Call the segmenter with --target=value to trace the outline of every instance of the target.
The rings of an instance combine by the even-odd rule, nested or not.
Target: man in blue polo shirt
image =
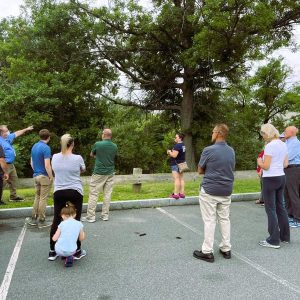
[[[215,228],[218,221],[222,239],[218,249],[225,259],[231,259],[230,228],[230,221],[229,217],[232,191],[233,187],[235,162],[235,154],[233,149],[227,145],[226,140],[229,130],[226,124],[217,124],[212,131],[212,141],[214,144],[205,148],[202,152],[198,167],[199,174],[204,174],[203,180],[200,189],[199,201],[200,205],[201,213],[204,225],[204,241],[201,250],[194,250],[193,257],[209,262],[214,262],[213,248]]]
[[[9,179],[5,182],[9,185],[10,191],[10,201],[14,201],[16,202],[23,201],[23,197],[17,196],[16,187],[18,177],[17,174],[14,164],[15,159],[16,155],[13,146],[14,139],[24,134],[28,131],[31,131],[33,128],[33,126],[30,126],[24,129],[16,131],[17,132],[11,133],[10,133],[6,125],[0,125],[0,144],[2,147],[4,151],[6,163],[8,164],[8,171]]]
[[[52,224],[47,224],[45,218],[46,218],[45,214],[47,203],[48,197],[53,180],[53,176],[50,159],[51,159],[51,150],[48,144],[50,140],[50,133],[47,129],[43,129],[39,131],[40,141],[34,144],[31,151],[31,166],[34,172],[33,174],[35,185],[36,190],[32,213],[32,217],[25,220],[29,225],[43,227],[47,226]]]

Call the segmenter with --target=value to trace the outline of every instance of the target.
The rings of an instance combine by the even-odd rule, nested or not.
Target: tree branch
[[[300,22],[300,7],[298,7],[298,8],[291,11],[286,12],[281,18],[276,20],[273,24],[273,28],[280,28],[286,26],[291,26]]]
[[[135,31],[131,29],[127,29],[124,27],[117,26],[117,25],[100,15],[88,9],[80,3],[79,2],[75,0],[74,2],[77,6],[88,14],[98,19],[100,19],[112,28],[120,32],[129,34],[137,36],[141,36],[147,34],[143,31]]]
[[[126,101],[119,99],[115,99],[103,94],[100,94],[102,97],[118,105],[130,107],[136,107],[145,110],[153,110],[151,111],[160,110],[176,110],[180,111],[181,109],[181,107],[177,105],[157,105],[147,104],[143,105],[132,101]]]

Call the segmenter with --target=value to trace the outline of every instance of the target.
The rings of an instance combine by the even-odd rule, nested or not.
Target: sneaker
[[[75,260],[79,260],[83,257],[86,256],[86,251],[82,249],[78,249],[80,250],[77,250],[75,254],[73,255],[74,259]]]
[[[82,222],[87,222],[92,223],[96,222],[96,219],[95,218],[83,217],[81,219]]]
[[[20,202],[24,201],[24,198],[20,197],[21,196],[17,196],[15,197],[11,197],[9,201],[14,202]]]
[[[178,194],[180,198],[185,198],[185,194],[181,193]]]
[[[110,218],[106,215],[102,216],[101,215],[101,219],[104,221],[108,221],[109,219]]]
[[[74,260],[73,256],[69,256],[65,258],[65,267],[72,267],[73,265],[73,260]]]
[[[36,218],[29,217],[25,219],[25,221],[28,225],[33,226],[37,226],[38,224],[38,222]]]
[[[196,250],[193,252],[193,256],[198,259],[213,263],[214,261],[214,257],[213,253],[206,253],[208,254],[201,252],[203,251]]]
[[[179,195],[173,193],[168,197],[178,200],[180,198]]]
[[[0,201],[0,205],[6,205],[6,203],[1,200]]]
[[[270,248],[279,249],[280,247],[280,245],[275,245],[268,243],[265,239],[264,241],[260,241],[259,244],[261,246]]]
[[[300,226],[300,222],[296,221],[289,223],[289,227],[294,228],[299,228]]]
[[[220,248],[219,250],[221,254],[222,254],[225,259],[231,259],[231,251],[230,250],[228,251],[223,252]]]
[[[289,244],[291,242],[289,241],[282,240],[281,242],[285,244]]]
[[[44,219],[42,220],[40,219],[38,223],[38,228],[44,228],[49,227],[53,224],[48,222]]]
[[[53,250],[50,250],[49,253],[48,259],[49,261],[53,261],[56,260],[57,256],[58,257],[57,253]]]

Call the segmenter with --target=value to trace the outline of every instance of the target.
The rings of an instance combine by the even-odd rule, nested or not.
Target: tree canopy
[[[168,0],[152,1],[153,10],[146,10],[134,0],[117,0],[108,7],[93,8],[83,5],[78,1],[72,0],[79,7],[79,17],[90,16],[95,37],[93,47],[98,54],[99,59],[108,61],[128,79],[130,91],[137,89],[142,91],[137,98],[127,98],[122,101],[116,98],[115,102],[137,106],[147,110],[171,110],[179,115],[182,130],[186,135],[187,159],[191,166],[195,167],[195,158],[192,128],[194,122],[202,122],[194,119],[194,106],[201,107],[204,95],[214,90],[227,87],[229,83],[237,81],[246,72],[245,63],[249,60],[261,59],[274,50],[290,42],[292,25],[300,21],[300,2],[288,0],[284,1],[214,0],[199,1],[191,0]]]
[[[288,46],[291,40],[293,25],[300,22],[300,2],[293,0],[276,1],[222,0],[197,1],[193,0],[153,0],[150,8],[146,9],[133,0],[116,0],[109,6],[94,7],[77,0],[62,2],[55,0],[31,0],[26,2],[23,14],[16,18],[5,19],[0,22],[0,111],[1,123],[6,123],[14,130],[33,124],[36,129],[47,128],[54,133],[52,139],[54,152],[59,150],[58,137],[68,131],[76,137],[76,151],[85,157],[90,168],[93,163],[88,157],[91,146],[96,140],[99,129],[108,126],[113,129],[114,138],[119,145],[118,171],[128,173],[138,163],[148,172],[167,171],[166,148],[171,146],[175,131],[181,131],[186,135],[187,159],[191,169],[195,169],[202,148],[209,143],[211,127],[216,123],[223,122],[229,124],[232,134],[228,141],[235,147],[239,159],[238,168],[252,168],[256,164],[254,159],[261,144],[258,137],[258,128],[261,123],[271,121],[283,127],[284,120],[282,115],[289,111],[300,111],[299,96],[299,87],[288,87],[285,81],[290,72],[279,60],[271,59],[267,65],[262,65],[254,76],[249,76],[249,61],[263,59],[282,46]],[[37,137],[33,134],[21,138],[18,142],[19,163],[23,165],[28,161],[30,147]]]

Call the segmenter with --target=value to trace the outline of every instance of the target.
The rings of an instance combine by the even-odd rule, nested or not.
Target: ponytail
[[[64,134],[61,138],[61,150],[62,154],[65,154],[69,147],[73,144],[74,140],[74,138],[69,134]]]

